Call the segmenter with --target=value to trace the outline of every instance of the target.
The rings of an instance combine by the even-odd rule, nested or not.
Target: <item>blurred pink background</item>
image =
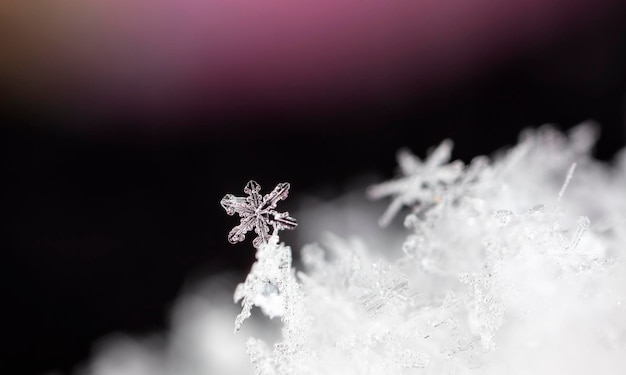
[[[0,78],[6,94],[22,105],[93,118],[106,118],[124,114],[147,120],[153,126],[164,126],[180,116],[198,114],[209,119],[247,117],[268,114],[318,113],[362,107],[384,101],[405,100],[409,93],[414,98],[479,74],[528,52],[610,17],[622,1],[616,0],[280,0],[92,0],[40,1],[3,0],[0,10],[1,29]],[[219,121],[208,121],[206,125],[217,125]]]

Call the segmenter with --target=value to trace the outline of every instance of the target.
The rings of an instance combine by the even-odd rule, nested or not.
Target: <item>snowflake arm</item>
[[[231,194],[226,194],[220,203],[228,215],[232,216],[236,213],[240,216],[241,222],[231,230],[228,236],[229,242],[233,244],[243,241],[247,233],[253,230],[257,235],[253,242],[253,247],[258,248],[263,243],[268,243],[270,236],[270,226],[275,233],[279,230],[292,229],[297,226],[296,220],[289,216],[289,212],[277,212],[275,209],[279,201],[287,198],[290,186],[288,183],[281,183],[276,186],[272,192],[263,196],[259,193],[261,189],[260,185],[256,182],[252,180],[245,185],[244,192],[249,196],[245,197],[238,197]]]
[[[263,243],[268,243],[270,235],[269,220],[261,216],[257,216],[255,222],[255,232],[257,236],[253,241],[253,247],[258,248]]]
[[[399,167],[401,172],[404,176],[408,176],[416,174],[424,168],[423,164],[419,157],[411,153],[410,150],[403,148],[398,151],[397,155],[397,159]]]
[[[278,201],[283,200],[287,198],[290,186],[289,183],[279,183],[273,190],[270,194],[266,195],[263,199],[268,205],[267,209],[275,209]]]
[[[453,142],[449,139],[445,139],[440,145],[435,148],[429,156],[425,164],[427,169],[433,169],[443,165],[450,160],[453,146]]]
[[[281,213],[277,213],[274,217],[274,221],[273,219],[272,224],[276,230],[294,229],[297,225],[295,219],[289,216],[288,212],[285,212]]]
[[[245,212],[249,214],[255,213],[250,206],[248,206],[246,197],[237,197],[231,194],[227,194],[221,201],[221,205],[226,211],[230,217],[236,213]]]
[[[261,206],[262,198],[259,192],[261,188],[259,184],[255,180],[250,180],[246,185],[244,189],[244,193],[248,194],[246,201],[250,204],[252,208],[255,208]]]
[[[244,240],[245,238],[245,234],[250,231],[255,227],[254,216],[247,216],[242,218],[241,223],[233,228],[229,233],[228,240],[231,244],[235,244]]]
[[[402,197],[395,197],[392,201],[379,220],[379,224],[382,226],[388,225],[396,214],[401,210],[404,204]]]

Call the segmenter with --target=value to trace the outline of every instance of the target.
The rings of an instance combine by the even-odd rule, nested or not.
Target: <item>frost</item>
[[[259,194],[261,187],[257,182],[251,180],[245,185],[244,192],[249,195],[246,197],[237,197],[231,194],[227,194],[220,202],[222,206],[226,211],[228,215],[234,215],[236,212],[241,218],[240,224],[233,228],[228,235],[229,242],[234,244],[243,241],[246,233],[252,230],[256,232],[257,236],[253,241],[253,245],[256,249],[263,243],[267,243],[270,236],[270,225],[275,233],[280,230],[296,228],[297,224],[295,219],[289,216],[288,212],[279,213],[275,209],[279,201],[287,198],[290,186],[288,183],[281,183],[276,186],[272,192],[263,196]]]
[[[476,273],[471,274],[463,274],[459,275],[459,279],[462,283],[467,284],[471,287],[466,303],[470,306],[470,321],[475,325],[471,329],[480,336],[482,344],[485,349],[491,350],[495,348],[494,336],[502,324],[504,313],[504,304],[501,299],[504,290],[499,283],[499,279],[496,275],[489,273],[484,274]]]

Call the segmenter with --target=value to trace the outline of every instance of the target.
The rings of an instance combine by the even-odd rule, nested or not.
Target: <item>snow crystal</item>
[[[288,212],[279,213],[275,209],[279,201],[287,198],[290,186],[288,183],[281,183],[276,186],[272,192],[263,196],[259,194],[261,187],[257,182],[251,180],[245,185],[244,192],[249,195],[246,197],[237,197],[231,194],[227,194],[220,202],[222,206],[226,211],[228,215],[234,215],[236,212],[241,218],[240,224],[233,228],[228,235],[229,242],[234,244],[243,241],[247,232],[253,230],[256,232],[257,236],[253,241],[253,246],[257,248],[263,243],[267,243],[270,236],[270,226],[274,228],[274,233],[279,230],[292,229],[297,226],[296,220],[289,216]]]

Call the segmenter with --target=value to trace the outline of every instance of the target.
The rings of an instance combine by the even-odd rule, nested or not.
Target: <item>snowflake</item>
[[[263,196],[259,192],[261,188],[257,182],[251,180],[245,185],[244,192],[249,195],[246,197],[237,197],[231,194],[226,194],[220,203],[227,213],[232,216],[236,213],[241,217],[241,222],[230,231],[228,238],[230,243],[235,244],[244,240],[246,233],[252,230],[256,232],[257,236],[253,241],[253,245],[256,249],[263,243],[268,243],[270,236],[270,225],[273,229],[274,233],[279,230],[292,229],[297,226],[296,220],[289,216],[289,212],[277,212],[275,209],[278,201],[283,200],[288,196],[290,186],[289,183],[279,183],[272,192]]]
[[[377,199],[388,196],[394,196],[393,200],[379,221],[382,226],[386,226],[403,206],[411,206],[415,204],[425,207],[440,202],[446,188],[461,176],[464,164],[460,161],[446,164],[450,159],[452,147],[452,141],[444,140],[429,156],[424,162],[404,148],[398,152],[397,158],[402,177],[391,181],[380,183],[369,188],[367,193],[370,198]]]

